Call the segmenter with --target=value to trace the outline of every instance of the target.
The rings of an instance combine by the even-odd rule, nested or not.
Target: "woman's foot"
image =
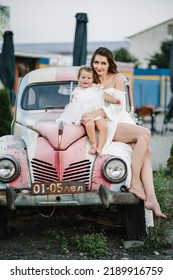
[[[131,186],[128,191],[134,194],[142,200],[145,200],[146,199],[146,195],[143,188],[141,183],[137,184],[131,184]]]
[[[90,149],[89,150],[89,154],[94,155],[96,154],[97,149],[96,144],[92,144]]]
[[[144,203],[145,208],[146,208],[153,211],[156,217],[158,218],[167,219],[167,216],[164,214],[162,212],[160,208],[160,206],[158,202],[156,200],[155,202],[149,201],[146,200]]]
[[[103,156],[102,152],[102,148],[97,148],[97,151],[96,149],[98,156],[102,157]]]

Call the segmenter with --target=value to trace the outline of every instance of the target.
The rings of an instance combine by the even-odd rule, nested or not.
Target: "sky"
[[[88,18],[87,31],[87,39],[89,42],[104,41],[125,41],[129,35],[130,36],[156,25],[173,18],[173,0],[0,0],[0,5],[10,6],[10,28],[13,32],[13,39],[14,43],[58,43],[73,42],[75,33],[76,22],[75,13],[87,13]]]

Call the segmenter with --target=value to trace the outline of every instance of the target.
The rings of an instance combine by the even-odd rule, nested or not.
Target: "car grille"
[[[85,161],[76,162],[69,165],[69,167],[65,168],[63,175],[63,181],[81,181],[85,182],[87,189],[89,188],[89,184],[91,175],[91,162],[88,160],[83,160]]]
[[[85,182],[85,183],[87,190],[89,189],[89,185],[91,174],[91,163],[88,159],[83,161],[77,162],[71,164],[64,170],[62,180],[65,181],[76,181]],[[49,163],[36,159],[32,159],[31,163],[33,172],[34,182],[44,182],[59,181],[58,176],[58,175],[55,168]]]
[[[37,159],[34,159],[31,161],[33,173],[34,178],[34,182],[45,182],[58,181],[58,176],[55,168],[49,163],[42,161],[41,161]]]

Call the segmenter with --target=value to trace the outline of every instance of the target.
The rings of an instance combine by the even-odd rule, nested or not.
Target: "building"
[[[129,45],[129,52],[133,55],[139,60],[141,69],[142,68],[146,68],[148,64],[148,59],[149,59],[151,55],[155,54],[156,52],[160,52],[161,43],[164,41],[168,40],[172,40],[173,34],[173,18],[168,20],[150,28],[142,31],[136,34],[129,36],[128,39],[130,40]]]

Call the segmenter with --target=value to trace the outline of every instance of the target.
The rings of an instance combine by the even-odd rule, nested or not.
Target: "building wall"
[[[171,92],[170,85],[170,70],[168,69],[135,69],[134,72],[133,93],[133,97],[135,106],[138,108],[144,105],[153,105],[153,106],[165,108],[168,104],[172,94]]]
[[[163,23],[146,30],[130,37],[129,36],[130,41],[129,48],[130,53],[132,54],[139,60],[141,69],[142,68],[146,68],[148,63],[146,59],[157,52],[160,52],[161,43],[164,41],[173,39],[172,38],[172,34],[169,34],[169,30],[168,26],[173,24],[173,19],[171,20]]]

